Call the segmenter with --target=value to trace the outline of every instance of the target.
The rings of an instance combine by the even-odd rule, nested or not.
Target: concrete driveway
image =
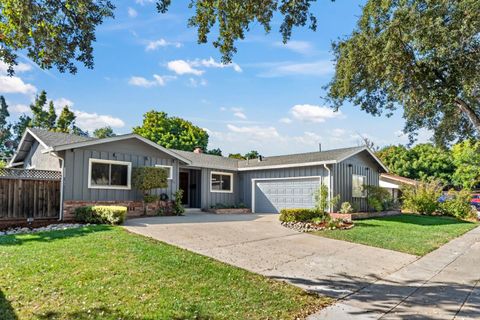
[[[338,298],[351,294],[415,261],[417,257],[412,255],[295,232],[280,225],[277,215],[270,214],[232,215],[217,215],[202,213],[194,213],[181,217],[154,217],[128,220],[125,227],[132,232],[144,235],[257,273],[289,282],[300,287]]]

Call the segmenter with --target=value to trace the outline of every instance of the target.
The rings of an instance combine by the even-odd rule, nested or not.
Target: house
[[[415,180],[400,176],[389,173],[382,173],[380,176],[379,186],[388,190],[392,197],[393,201],[398,201],[401,197],[401,187],[404,185],[408,185],[415,186],[418,182]]]
[[[14,168],[62,171],[62,186],[63,212],[70,214],[75,207],[96,204],[119,204],[134,208],[142,199],[141,192],[131,187],[131,172],[133,167],[156,166],[168,170],[168,188],[156,191],[157,194],[166,193],[170,198],[177,189],[184,190],[184,205],[191,208],[208,209],[218,204],[231,205],[243,203],[254,212],[263,213],[274,213],[283,208],[309,208],[314,206],[314,192],[322,182],[329,187],[330,197],[340,195],[340,202],[349,201],[365,211],[367,204],[366,195],[361,188],[365,184],[378,186],[380,174],[386,173],[387,169],[367,147],[355,147],[316,152],[267,157],[256,159],[240,160],[205,154],[198,149],[192,152],[181,151],[165,148],[136,134],[128,134],[102,139],[98,139],[48,131],[31,127],[25,132],[17,151],[9,165]]]

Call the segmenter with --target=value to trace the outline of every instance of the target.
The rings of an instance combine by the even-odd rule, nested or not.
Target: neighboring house
[[[329,186],[330,196],[340,195],[340,202],[349,201],[365,211],[367,203],[366,195],[361,188],[365,184],[378,186],[380,174],[388,172],[386,168],[367,147],[356,147],[281,156],[266,157],[258,159],[240,160],[204,154],[198,149],[192,152],[167,149],[136,134],[130,134],[101,139],[97,139],[47,131],[42,129],[31,128],[26,130],[18,149],[10,163],[10,167],[63,171],[63,202],[67,208],[90,204],[113,203],[129,205],[142,199],[141,192],[131,187],[131,171],[133,167],[154,166],[166,168],[169,175],[168,188],[156,191],[157,194],[164,193],[171,197],[176,190],[180,189],[184,190],[184,203],[187,207],[207,209],[218,204],[227,205],[244,204],[255,212],[277,212],[283,208],[309,208],[314,206],[313,192],[323,183]]]
[[[394,201],[398,201],[401,197],[401,191],[402,185],[411,185],[415,186],[418,182],[415,180],[392,174],[388,173],[382,173],[380,176],[379,186],[388,190],[392,197]]]

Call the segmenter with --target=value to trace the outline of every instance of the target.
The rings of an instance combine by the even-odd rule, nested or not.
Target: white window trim
[[[233,193],[233,173],[223,172],[212,171],[210,174],[210,192],[215,193]],[[230,176],[230,190],[213,190],[212,187],[212,179],[214,174],[221,175],[226,175]]]
[[[172,180],[173,178],[173,166],[169,165],[162,165],[158,164],[156,165],[155,166],[155,167],[164,168],[168,168],[170,169],[170,173],[169,177],[167,177],[168,180]]]
[[[88,188],[91,189],[100,189],[123,190],[131,190],[131,178],[132,164],[131,162],[112,160],[107,160],[91,158],[89,159],[88,182]],[[127,186],[104,186],[92,185],[91,177],[92,171],[92,164],[94,163],[115,164],[122,165],[126,165],[128,169],[127,170]]]
[[[363,179],[363,182],[362,189],[364,185],[366,185],[367,180],[367,176],[359,174],[352,174],[352,198],[365,198],[367,197],[366,192],[362,190],[362,196],[355,196],[353,190],[353,181],[355,176],[364,178]]]

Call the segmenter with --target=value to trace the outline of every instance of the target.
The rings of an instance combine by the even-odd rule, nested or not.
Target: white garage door
[[[254,203],[254,211],[258,213],[278,213],[281,209],[288,208],[313,208],[315,205],[314,196],[314,192],[318,189],[321,179],[320,177],[310,177],[308,178],[282,179],[260,180],[255,180]]]

